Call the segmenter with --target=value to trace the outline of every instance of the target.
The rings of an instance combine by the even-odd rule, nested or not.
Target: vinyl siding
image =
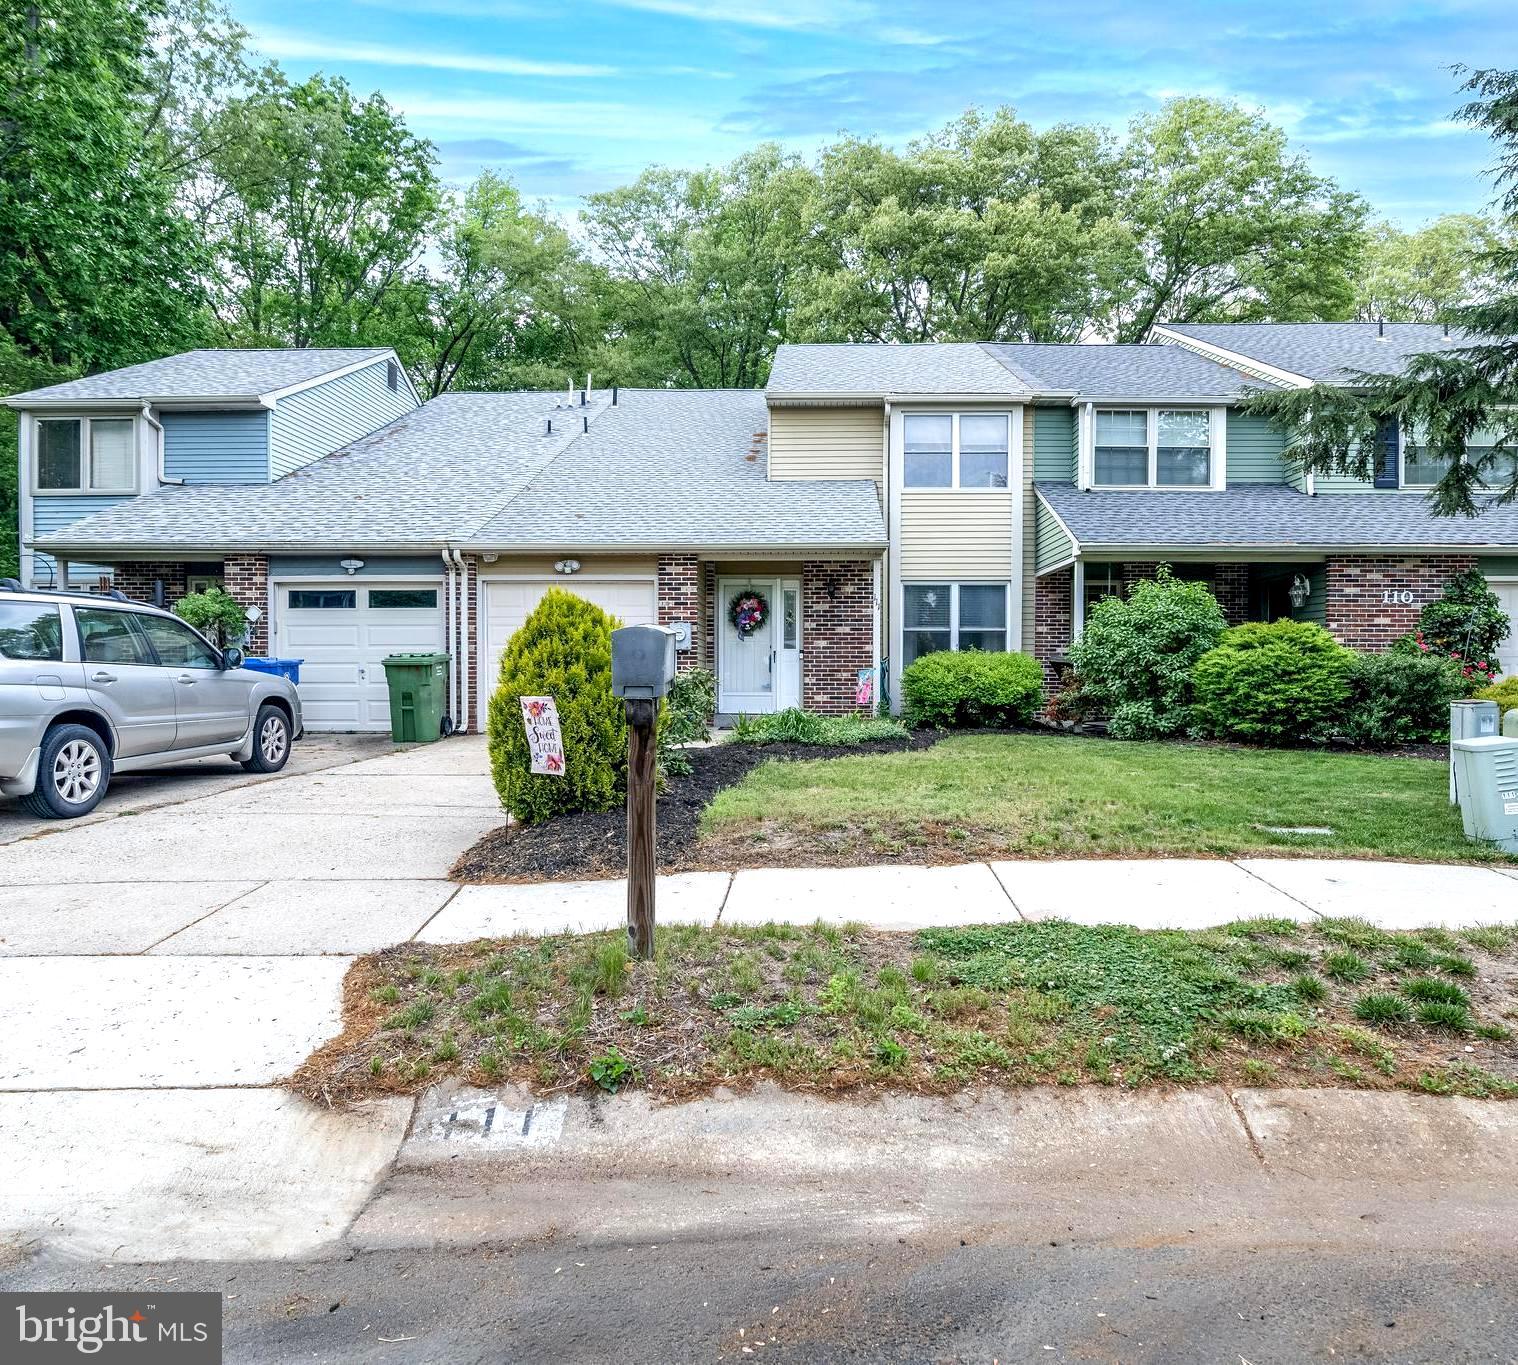
[[[1310,622],[1326,627],[1326,567],[1319,565],[1305,569],[1310,585],[1309,597],[1303,607],[1292,611],[1293,619]]]
[[[1283,431],[1263,417],[1232,410],[1227,414],[1225,431],[1226,449],[1226,475],[1229,484],[1281,484],[1289,481],[1290,471],[1282,453],[1286,437]]]
[[[402,416],[417,406],[403,377],[395,392],[387,385],[387,361],[381,359],[359,370],[278,400],[270,422],[271,474],[275,480],[336,450]]]
[[[857,408],[771,408],[769,414],[768,473],[771,480],[836,479],[872,479],[878,483],[883,481],[885,437],[883,410],[875,407]]]
[[[132,495],[67,495],[33,497],[31,525],[27,540],[52,534],[92,514],[131,500]],[[39,581],[45,579],[53,566],[52,557],[39,551],[33,551],[34,574]],[[71,573],[77,576],[81,572],[93,577],[106,571],[102,566],[71,560]]]
[[[350,575],[341,566],[341,560],[347,556],[297,555],[293,556],[274,556],[270,558],[270,577],[295,578],[333,578],[382,579],[390,577],[443,576],[444,568],[440,555],[415,555],[380,558],[365,557],[363,566]]]
[[[1488,556],[1478,559],[1478,568],[1487,577],[1518,577],[1518,556]]]
[[[904,582],[949,579],[1008,581],[1011,577],[1012,497],[1010,493],[930,489],[904,489],[901,494],[901,574]]]
[[[1062,407],[1026,408],[1025,412],[1031,417],[1034,434],[1033,443],[1033,462],[1035,479],[1074,483],[1077,470],[1077,426],[1075,409],[1067,405]]]
[[[1074,546],[1072,539],[1049,508],[1040,500],[1036,509],[1036,571],[1040,573],[1067,561],[1072,557]]]
[[[160,419],[164,430],[164,461],[167,477],[195,484],[249,484],[269,481],[270,412],[262,410],[253,412],[164,413]]]
[[[1036,524],[1037,501],[1034,489],[1037,432],[1033,406],[1025,405],[1022,410],[1023,449],[1022,454],[1022,492],[1023,498],[1022,561],[1018,568],[1019,581],[1012,583],[1014,601],[1020,599],[1021,617],[1021,652],[1032,654],[1034,642],[1034,591],[1036,544],[1037,537]]]

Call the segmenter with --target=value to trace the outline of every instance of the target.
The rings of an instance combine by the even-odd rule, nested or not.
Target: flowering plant
[[[768,620],[770,608],[766,598],[760,593],[748,589],[735,595],[729,605],[729,617],[740,639],[745,639],[763,627]]]
[[[1462,677],[1479,687],[1488,685],[1496,678],[1497,669],[1495,664],[1488,660],[1477,658],[1467,658],[1458,650],[1440,651],[1428,642],[1422,630],[1418,628],[1398,644],[1407,652],[1431,656],[1445,654],[1458,665]]]

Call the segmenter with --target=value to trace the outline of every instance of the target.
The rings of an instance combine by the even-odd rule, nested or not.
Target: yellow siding
[[[768,458],[769,477],[774,480],[829,479],[883,479],[884,449],[884,417],[882,408],[771,408],[769,415]]]
[[[901,492],[901,577],[906,583],[928,579],[986,579],[1007,581],[1011,576],[1012,495],[1007,492],[907,489]]]

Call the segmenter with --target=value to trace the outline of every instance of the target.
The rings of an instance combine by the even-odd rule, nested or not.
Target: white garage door
[[[382,659],[398,652],[441,650],[445,647],[442,582],[352,580],[281,584],[277,593],[276,654],[303,660],[299,688],[305,726],[314,731],[389,730],[388,690]]]
[[[1511,627],[1510,634],[1498,649],[1500,676],[1518,675],[1518,582],[1507,582],[1497,581],[1490,584],[1508,615]]]
[[[657,619],[655,583],[651,580],[576,579],[484,580],[485,660],[487,667],[480,680],[483,697],[493,690],[499,670],[500,657],[511,637],[550,588],[562,588],[593,603],[617,618],[625,625],[655,624]]]

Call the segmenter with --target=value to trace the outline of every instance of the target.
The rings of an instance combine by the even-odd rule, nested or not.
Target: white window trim
[[[1011,650],[1012,603],[1009,583],[1001,580],[948,579],[913,579],[902,582],[903,609],[902,626],[902,656],[904,656],[907,637],[915,634],[932,633],[942,628],[906,626],[904,616],[904,602],[906,594],[914,588],[946,586],[950,592],[949,631],[950,639],[949,652],[957,652],[959,648],[960,624],[960,587],[1000,587],[1003,591],[1004,624],[1003,629],[1003,650]],[[974,631],[985,631],[983,627],[969,627]]]
[[[97,414],[50,414],[33,417],[28,476],[28,489],[32,497],[133,496],[139,491],[140,473],[140,424],[136,413],[101,413]],[[94,421],[127,421],[131,423],[132,483],[124,487],[93,487],[88,484],[91,458],[91,429]],[[42,488],[39,481],[39,466],[41,446],[39,426],[42,422],[76,422],[80,429],[80,462],[81,486],[69,488]]]
[[[1084,490],[1099,489],[1103,491],[1221,491],[1226,488],[1226,407],[1203,403],[1177,401],[1173,403],[1157,404],[1084,403],[1078,411],[1080,448],[1078,466],[1078,486]],[[1206,412],[1209,417],[1209,482],[1204,485],[1161,485],[1157,484],[1158,415],[1162,413],[1189,413]],[[1145,412],[1148,451],[1147,482],[1140,484],[1099,484],[1095,478],[1096,417],[1099,407],[1102,412]]]
[[[999,410],[980,411],[969,409],[914,409],[903,413],[902,438],[902,488],[912,492],[961,492],[1006,495],[1012,491],[1016,472],[1013,459],[1014,422],[1012,412]],[[994,416],[1003,418],[1006,425],[1006,485],[1001,487],[980,485],[962,486],[960,475],[960,418],[966,416]],[[949,485],[915,485],[906,483],[904,471],[907,453],[905,449],[906,425],[908,419],[920,416],[928,417],[945,416],[951,418],[950,481]]]

